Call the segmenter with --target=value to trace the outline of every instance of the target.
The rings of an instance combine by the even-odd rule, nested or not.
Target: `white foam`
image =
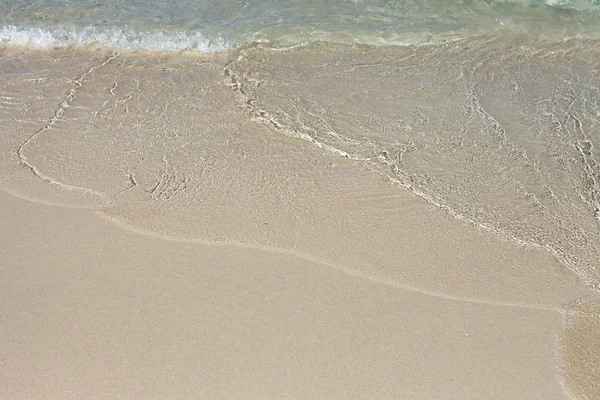
[[[178,52],[188,50],[202,52],[216,52],[228,50],[232,47],[226,40],[220,38],[216,39],[210,39],[200,32],[189,33],[152,31],[148,32],[124,31],[115,27],[102,29],[91,26],[80,29],[70,28],[59,28],[51,30],[34,27],[24,27],[12,25],[0,28],[0,45],[9,46],[29,47],[45,49],[73,47],[106,47],[126,52],[142,50],[161,52]]]

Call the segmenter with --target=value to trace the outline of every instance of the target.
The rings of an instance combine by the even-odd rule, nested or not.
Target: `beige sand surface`
[[[600,398],[600,341],[600,298],[595,295],[577,302],[570,308],[566,326],[560,342],[561,354],[562,375],[569,393],[574,399],[591,400]]]
[[[0,311],[2,334],[0,377],[0,398],[11,399],[235,399],[565,399],[557,371],[557,341],[564,317],[560,312],[480,304],[443,299],[380,284],[295,257],[232,246],[215,246],[157,239],[127,231],[87,210],[41,205],[0,193],[0,254],[1,264]]]
[[[211,56],[85,53],[65,50],[45,52],[2,52],[0,163],[0,249],[2,342],[0,348],[0,398],[92,399],[96,398],[383,399],[564,399],[561,373],[573,394],[593,392],[589,368],[580,361],[598,354],[587,320],[595,314],[588,310],[564,330],[570,304],[589,293],[584,284],[568,269],[553,247],[520,240],[435,200],[431,195],[390,178],[390,165],[351,155],[276,121],[278,109],[263,110],[237,82],[291,91],[294,85],[257,80],[261,67],[241,68],[230,63],[236,54]],[[525,178],[509,157],[503,166],[507,181],[518,183],[518,191],[505,199],[506,208],[535,219],[511,218],[511,229],[542,237],[560,216],[571,229],[578,221],[536,201],[517,178]],[[593,219],[585,216],[581,256],[594,260]],[[261,102],[275,102],[277,95],[258,93]],[[457,149],[444,147],[435,151],[449,158]],[[422,174],[407,180],[414,183],[431,179]],[[346,137],[352,147],[362,142]]]

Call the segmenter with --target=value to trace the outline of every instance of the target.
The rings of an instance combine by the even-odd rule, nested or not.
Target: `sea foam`
[[[50,30],[42,28],[10,25],[0,28],[0,45],[7,46],[29,47],[43,49],[74,47],[108,47],[119,51],[130,52],[141,50],[160,52],[178,52],[187,50],[207,53],[225,51],[232,48],[228,40],[222,38],[212,39],[200,32],[185,33],[181,32],[167,32],[155,31],[141,32],[130,30],[123,30],[113,27],[101,29],[93,26],[88,26],[80,29],[72,28],[58,28]]]

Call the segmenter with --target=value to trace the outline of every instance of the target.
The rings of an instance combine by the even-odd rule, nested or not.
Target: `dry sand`
[[[71,51],[3,53],[0,153],[0,274],[0,312],[2,335],[0,351],[0,398],[21,399],[180,399],[567,399],[561,373],[571,394],[591,399],[597,389],[582,358],[598,355],[589,321],[596,324],[594,306],[578,313],[569,305],[590,295],[584,284],[547,248],[521,242],[465,218],[388,178],[380,164],[346,154],[313,139],[274,125],[268,114],[247,113],[250,102],[226,67],[231,56],[173,56],[82,54]],[[572,322],[561,339],[566,320]]]
[[[167,241],[130,232],[87,210],[42,205],[0,194],[2,281],[0,295],[2,329],[0,397],[8,399],[198,399],[562,399],[566,398],[558,378],[557,340],[565,316],[560,312],[450,300],[396,288],[357,277],[297,257],[241,247]]]

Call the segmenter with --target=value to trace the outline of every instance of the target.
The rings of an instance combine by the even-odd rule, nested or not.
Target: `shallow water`
[[[289,45],[315,41],[376,44],[441,43],[493,33],[522,33],[561,40],[572,37],[596,38],[600,32],[597,23],[600,11],[598,2],[590,0],[569,0],[489,1],[478,0],[450,2],[437,0],[385,1],[310,0],[287,2],[256,0],[242,2],[230,1],[151,0],[139,1],[37,1],[27,2],[8,0],[0,4],[0,39],[6,45],[27,45],[44,48],[75,45],[86,46],[107,46],[124,51],[140,49],[159,51],[180,51],[184,49],[204,52],[232,49],[256,40]]]

